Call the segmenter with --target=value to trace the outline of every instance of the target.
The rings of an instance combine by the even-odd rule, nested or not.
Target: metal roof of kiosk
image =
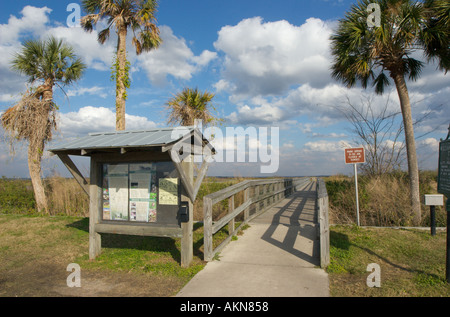
[[[84,137],[63,141],[50,147],[48,151],[58,156],[84,190],[89,196],[89,190],[86,181],[68,155],[88,156],[99,153],[119,153],[124,154],[130,152],[154,151],[171,153],[170,149],[176,144],[188,139],[197,138],[197,141],[202,143],[202,147],[208,146],[211,155],[215,154],[215,150],[206,138],[205,139],[200,131],[192,126],[184,126],[182,127],[164,128],[148,130],[131,131],[120,131],[97,133],[90,133]],[[182,181],[189,194],[190,198],[194,201],[201,182],[206,173],[208,160],[204,160],[195,184],[191,184],[188,181],[180,163],[172,159],[180,175]]]
[[[188,135],[194,133],[194,127],[189,126],[185,127],[165,128],[147,130],[131,131],[120,131],[97,133],[90,133],[86,136],[75,139],[63,141],[50,147],[48,150],[55,154],[63,152],[70,155],[88,155],[87,151],[92,151],[101,152],[113,149],[130,148],[141,148],[162,146],[163,147],[176,143]],[[202,136],[202,140],[205,145],[205,139],[197,128],[198,135]]]

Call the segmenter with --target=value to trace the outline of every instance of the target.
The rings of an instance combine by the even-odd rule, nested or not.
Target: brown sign
[[[364,148],[360,147],[362,148],[353,148],[345,149],[345,162],[346,164],[365,163],[365,157]]]

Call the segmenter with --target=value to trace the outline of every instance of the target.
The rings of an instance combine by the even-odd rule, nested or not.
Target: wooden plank
[[[95,232],[100,233],[122,234],[126,235],[147,236],[163,237],[167,237],[182,238],[182,229],[176,227],[158,226],[154,226],[146,224],[125,224],[119,223],[115,224],[109,223],[99,223],[95,225]]]
[[[89,187],[88,183],[74,163],[67,154],[58,153],[57,155],[69,171],[73,176],[75,180],[76,180],[83,190],[88,196],[90,195],[89,191]]]
[[[90,198],[89,221],[89,259],[93,260],[100,254],[101,250],[101,238],[100,234],[95,231],[95,227],[98,223],[100,218],[100,212],[102,193],[100,184],[101,180],[101,170],[100,165],[95,159],[91,158],[90,171]]]
[[[248,187],[251,183],[253,181],[247,180],[249,181],[244,181],[240,183],[230,186],[221,190],[208,195],[208,197],[212,200],[214,204],[223,200],[243,190]]]

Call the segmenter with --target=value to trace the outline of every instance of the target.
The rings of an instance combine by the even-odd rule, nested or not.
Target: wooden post
[[[95,225],[99,222],[101,202],[102,197],[101,184],[101,167],[100,169],[101,164],[97,163],[96,159],[93,157],[91,157],[90,170],[90,193],[89,226],[89,259],[93,260],[100,254],[101,250],[101,235],[95,231]]]
[[[324,268],[329,265],[330,261],[330,237],[329,226],[328,207],[329,209],[328,195],[326,190],[325,183],[320,179],[316,184],[317,197],[318,201],[317,202],[319,222],[320,256],[320,267]]]
[[[244,190],[244,203],[246,203],[249,199],[249,192],[250,188],[249,187]],[[245,209],[244,214],[244,221],[246,221],[249,217],[249,213],[250,209],[249,207]]]
[[[234,195],[232,195],[228,200],[228,212],[229,214],[233,213],[234,209]],[[228,230],[230,236],[233,232],[235,227],[235,219],[233,218],[229,221],[228,226]]]
[[[260,201],[258,200],[260,195],[260,189],[259,185],[258,185],[254,187],[254,192],[255,208],[255,213],[258,213],[260,209]]]
[[[211,198],[205,196],[203,199],[204,219],[204,260],[207,261],[211,261],[213,257],[213,252],[212,229],[212,202]]]
[[[193,259],[193,203],[191,199],[184,186],[183,187],[181,197],[181,201],[187,201],[189,206],[189,221],[181,223],[183,235],[181,239],[181,267],[188,267]],[[193,186],[193,157],[194,156],[190,155],[180,164],[186,176],[188,182]]]

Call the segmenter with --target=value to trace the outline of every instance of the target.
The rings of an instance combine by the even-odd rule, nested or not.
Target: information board
[[[438,179],[438,192],[447,196],[450,197],[450,140],[445,141],[441,141],[439,148],[439,158]]]
[[[180,192],[178,184],[179,180],[178,174],[172,162],[145,162],[143,163],[109,164],[103,164],[103,179],[102,184],[103,198],[102,202],[103,210],[103,214],[102,219],[108,221],[123,221],[153,223],[174,224],[178,223],[179,198]]]

